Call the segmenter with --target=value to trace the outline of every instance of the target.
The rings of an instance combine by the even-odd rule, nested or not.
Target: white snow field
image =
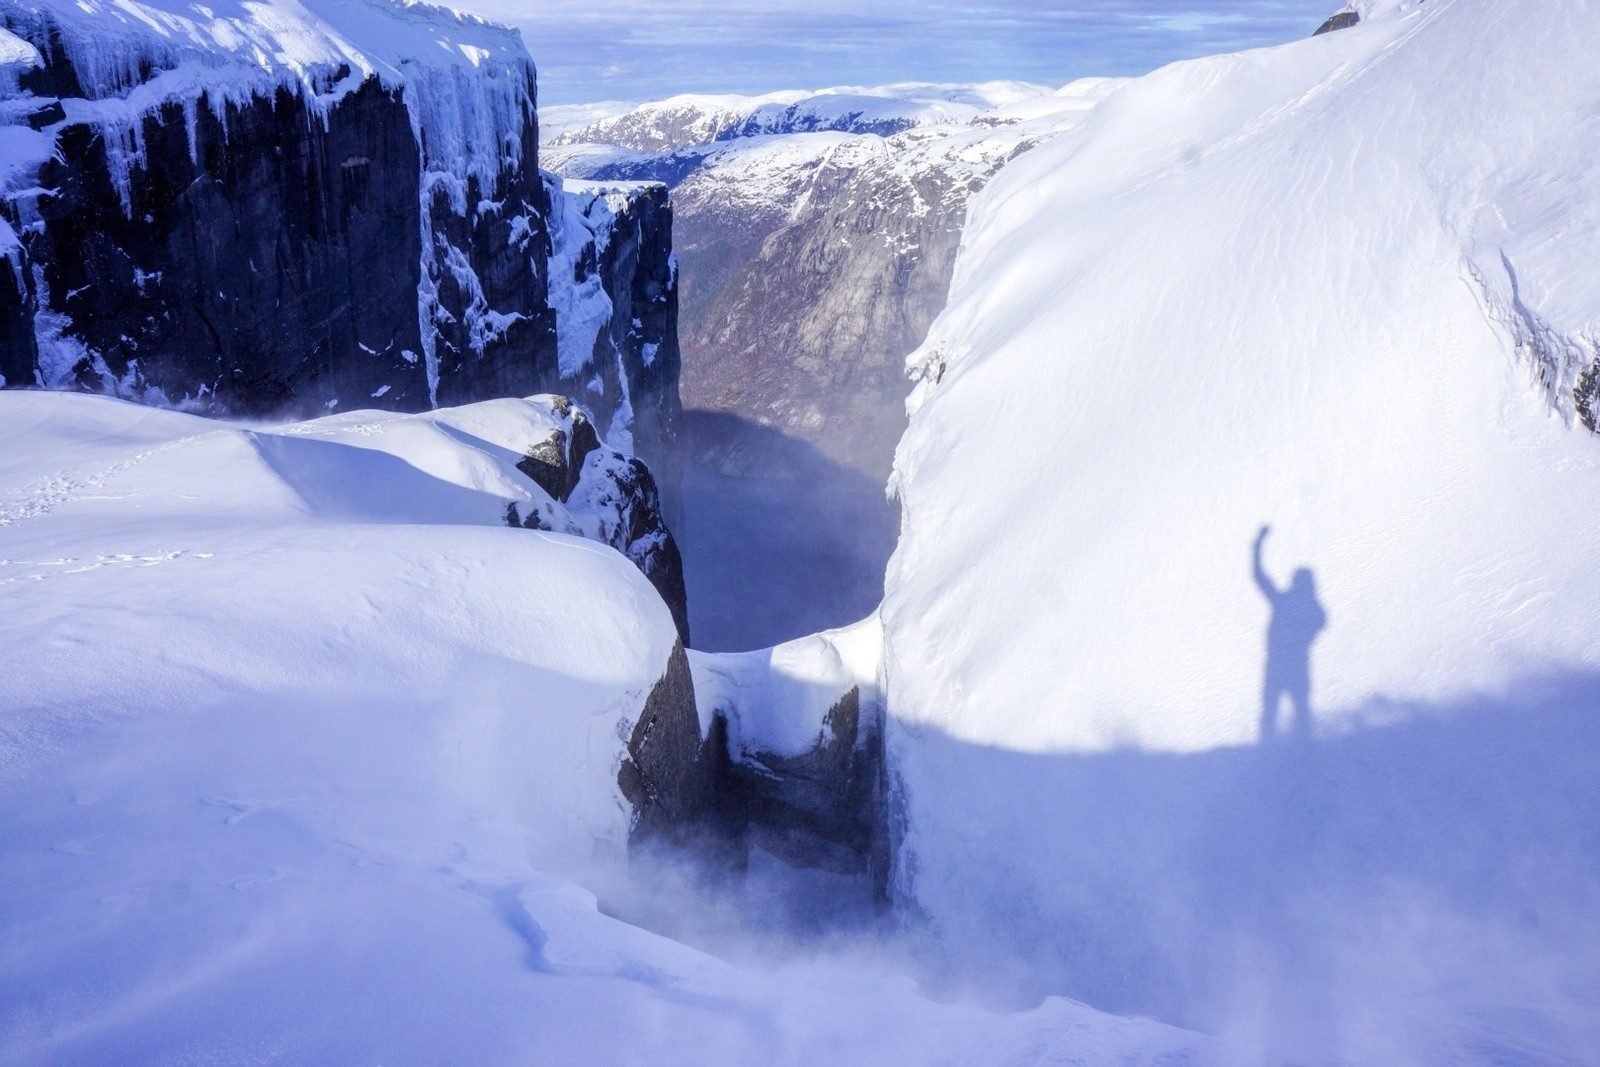
[[[560,509],[512,464],[562,418],[547,399],[497,401],[419,416],[354,412],[299,425],[255,429],[78,394],[0,392],[0,1018],[0,1063],[196,1062],[570,1063],[587,1062],[962,1062],[1063,1057],[1088,1062],[1180,1062],[1199,1039],[1157,1023],[1113,1018],[1060,998],[1013,1015],[924,998],[904,974],[870,958],[818,956],[737,967],[601,914],[585,884],[616,882],[630,817],[615,780],[631,722],[666,665],[676,635],[666,606],[622,555],[588,540],[503,526],[505,504]]]
[[[1599,6],[1585,0],[1366,3],[1362,25],[1281,47],[1176,64],[1123,86],[1074,130],[1012,163],[974,202],[948,308],[911,364],[920,377],[895,476],[905,518],[883,608],[891,758],[906,807],[898,889],[925,912],[957,956],[1013,965],[1021,986],[1222,1032],[1231,1062],[1592,1062],[1600,1045],[1600,820],[1600,448],[1581,381],[1600,343]],[[1295,741],[1286,706],[1273,737],[1260,723],[1269,608],[1252,579],[1251,546],[1261,525],[1272,524],[1265,565],[1280,588],[1307,565],[1331,623],[1311,651],[1311,737]]]
[[[972,124],[998,109],[1021,107],[1053,96],[1049,88],[1022,82],[995,81],[976,84],[902,83],[878,86],[843,86],[814,90],[788,90],[759,95],[719,94],[685,94],[641,104],[603,104],[552,108],[554,122],[542,128],[541,138],[551,144],[615,144],[650,153],[749,136],[814,132],[852,133],[873,130],[891,133],[919,127]]]

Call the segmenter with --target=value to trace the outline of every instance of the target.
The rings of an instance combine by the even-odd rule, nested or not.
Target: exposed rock
[[[10,383],[25,383],[29,381],[37,359],[32,319],[33,315],[31,277],[25,253],[18,249],[15,258],[0,256],[0,386]]]
[[[548,438],[529,447],[525,456],[516,466],[543,488],[552,498],[564,503],[568,501],[577,485],[589,454],[600,447],[599,439],[588,416],[580,410],[573,411],[568,398],[561,397],[556,400],[560,414],[572,411],[570,432],[564,429],[553,430]]]
[[[191,133],[181,104],[170,103],[139,120],[148,166],[130,170],[127,206],[115,186],[104,133],[90,124],[68,124],[56,136],[60,156],[42,169],[38,226],[27,243],[42,272],[40,303],[66,318],[76,348],[72,362],[42,352],[34,381],[47,387],[103,385],[122,395],[197,402],[209,409],[252,415],[323,410],[382,394],[384,407],[421,411],[430,401],[417,308],[421,253],[420,191],[416,144],[404,104],[372,79],[329,111],[325,125],[310,121],[303,100],[287,91],[226,108],[226,126],[208,105],[197,107]],[[59,55],[50,64],[58,81],[75,77]]]
[[[573,509],[594,517],[597,527],[595,539],[611,544],[633,561],[657,589],[671,611],[683,643],[689,643],[688,608],[681,553],[666,521],[658,486],[649,468],[639,459],[616,452],[595,451],[585,465],[570,500]]]
[[[706,108],[699,122],[689,121],[686,102],[665,101],[562,135],[560,147],[546,146],[546,161],[569,176],[602,180],[655,180],[669,184],[676,209],[676,248],[685,270],[682,302],[683,398],[689,408],[733,414],[813,444],[829,459],[882,483],[904,424],[904,358],[916,348],[945,302],[969,197],[1013,156],[1072,123],[1116,83],[1095,81],[1054,99],[1049,116],[1021,118],[1002,111],[972,111],[968,124],[922,125],[923,115],[880,118],[845,108],[813,114],[792,100],[763,103],[742,117],[724,106]],[[598,136],[616,137],[616,146],[668,146],[651,154],[574,142]],[[741,133],[828,129],[849,132],[787,132],[782,136],[748,137]],[[700,135],[709,143],[688,147],[673,138]],[[779,457],[760,457],[767,468],[777,469]]]
[[[729,825],[748,835],[750,842],[796,866],[818,868],[842,874],[868,874],[876,900],[887,901],[889,860],[882,717],[881,709],[869,705],[864,716],[860,687],[854,687],[828,711],[817,745],[805,753],[789,757],[757,751],[723,763],[717,793]]]
[[[1600,362],[1594,362],[1580,376],[1573,392],[1574,406],[1581,424],[1591,432],[1600,432]]]
[[[702,739],[693,683],[683,646],[679,642],[672,651],[665,674],[651,692],[628,741],[629,756],[619,769],[618,784],[635,812],[634,838],[661,837],[680,840],[709,827],[716,803],[716,766],[711,747]]]
[[[597,278],[610,307],[598,319],[591,357],[592,374],[585,393],[606,398],[606,436],[643,457],[663,483],[676,486],[681,476],[682,407],[679,395],[680,356],[679,343],[678,264],[673,248],[673,205],[666,186],[654,182],[619,184],[576,182],[568,185],[569,218],[578,217],[586,237],[576,261],[574,285],[582,287],[588,278]]]
[[[575,479],[570,478],[571,467],[568,462],[567,451],[568,439],[565,431],[555,429],[547,439],[530,446],[524,458],[516,466],[554,498],[564,502],[575,484]]]
[[[510,526],[570,533],[606,544],[625,554],[651,582],[669,607],[683,643],[689,642],[688,604],[682,557],[665,514],[658,485],[649,467],[640,459],[602,443],[587,412],[563,396],[534,398],[547,403],[553,425],[543,438],[526,447],[515,467],[549,497],[548,503],[530,502],[525,515],[515,502],[508,505],[504,519]]]
[[[1360,22],[1360,14],[1354,11],[1340,11],[1329,18],[1314,32],[1313,37],[1355,26]]]
[[[712,735],[726,753],[718,768],[720,823],[738,846],[760,849],[791,864],[859,877],[877,904],[887,901],[890,877],[890,808],[885,755],[885,712],[882,697],[881,624],[875,614],[855,625],[802,638],[773,648],[734,654],[691,653],[690,660],[703,720],[713,723]]]
[[[70,7],[20,2],[0,12],[0,25],[37,48],[42,63],[21,71],[0,120],[29,124],[52,139],[55,155],[0,187],[0,225],[21,239],[0,258],[0,371],[7,385],[90,389],[221,414],[280,417],[359,407],[414,411],[491,397],[580,392],[606,432],[622,436],[669,480],[677,477],[676,284],[667,193],[656,187],[610,187],[598,212],[593,192],[569,195],[558,178],[540,173],[533,65],[514,32],[426,7],[374,4],[362,19],[394,19],[396,39],[352,43],[302,9],[306,27],[251,26],[252,32],[325,34],[333,59],[263,61],[229,52],[208,8],[183,8],[186,32],[159,32],[115,10],[79,18]],[[97,18],[114,21],[117,35],[111,54],[96,49]],[[592,227],[558,230],[572,212],[605,218]],[[480,58],[468,64],[453,44],[434,55],[433,44],[467,40]]]

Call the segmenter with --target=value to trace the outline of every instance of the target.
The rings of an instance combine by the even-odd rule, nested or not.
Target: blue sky
[[[690,91],[761,91],[912,80],[967,81],[1010,78],[1057,84],[1088,74],[1138,74],[1173,60],[1279,42],[1309,34],[1343,0],[767,0],[455,0],[487,16],[519,27],[540,68],[543,103],[649,99]]]

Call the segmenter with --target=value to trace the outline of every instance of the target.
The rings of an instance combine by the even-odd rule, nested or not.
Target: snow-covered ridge
[[[545,163],[561,173],[606,181],[641,179],[661,181],[677,189],[692,179],[694,199],[715,200],[719,207],[763,213],[799,211],[806,203],[805,189],[824,165],[845,172],[874,168],[891,169],[915,185],[924,174],[939,173],[942,184],[968,189],[1024,148],[1074,126],[1122,83],[1120,79],[1088,78],[1054,90],[1008,82],[989,85],[852,89],[852,99],[878,101],[895,114],[907,115],[907,107],[927,121],[877,130],[847,121],[838,127],[805,123],[696,128],[689,136],[704,136],[704,141],[652,152],[630,147],[627,130],[598,124],[563,135],[544,147]],[[937,88],[937,107],[896,93]],[[753,116],[783,104],[758,104],[763,98],[738,98]],[[631,114],[643,115],[659,105],[648,105]],[[592,140],[609,135],[620,137],[617,141]],[[804,104],[830,97],[805,97]]]
[[[785,91],[757,96],[687,94],[641,105],[577,126],[569,126],[546,138],[550,144],[609,143],[638,151],[657,152],[743,137],[804,132],[873,133],[887,135],[918,127],[968,124],[991,112],[1051,95],[1047,87],[1017,82],[994,82],[969,85],[908,83],[880,86],[844,86],[812,91]]]
[[[32,629],[82,625],[106,651],[58,668],[8,672],[7,706],[52,709],[19,733],[11,719],[0,747],[0,763],[14,770],[53,753],[41,740],[63,743],[86,722],[109,722],[145,711],[144,700],[204,708],[238,687],[260,701],[318,677],[333,694],[367,691],[380,702],[409,693],[419,703],[449,695],[445,678],[480,653],[543,661],[547,670],[572,671],[561,658],[601,632],[546,639],[529,630],[534,615],[567,611],[568,597],[599,596],[590,615],[621,644],[585,669],[592,682],[638,691],[661,675],[676,637],[666,607],[624,558],[591,542],[604,539],[603,514],[584,510],[590,493],[559,500],[519,468],[533,447],[571,428],[576,409],[558,398],[496,401],[424,415],[359,412],[272,428],[223,423],[97,397],[45,392],[1,392],[8,457],[0,476],[0,584],[14,601],[9,623]],[[621,757],[616,728],[601,728],[592,740],[613,747],[611,779],[570,798],[588,809],[562,832],[620,839],[626,828],[614,779]],[[383,597],[393,648],[381,649],[379,633],[339,607],[362,589]],[[162,613],[148,588],[167,580],[186,590],[187,607]],[[345,619],[334,656],[314,645],[318,619]],[[415,665],[399,666],[412,637],[441,636],[453,634]],[[604,480],[613,454],[603,446],[588,456],[585,477]],[[542,516],[544,531],[507,528],[507,508]],[[479,608],[459,615],[423,603],[440,595]],[[126,625],[96,625],[96,611],[131,610]],[[97,604],[85,618],[71,613],[79,594]],[[503,625],[475,631],[464,622],[498,616]],[[415,574],[416,587],[384,577],[385,570]],[[529,567],[546,583],[543,595],[531,595]],[[17,655],[28,643],[12,639],[6,647]],[[425,685],[416,671],[440,671]],[[272,653],[274,635],[289,643]]]
[[[504,168],[521,162],[522,130],[534,110],[534,67],[516,32],[461,13],[408,0],[280,0],[265,4],[230,0],[210,5],[176,0],[85,0],[71,3],[48,0],[14,0],[0,18],[11,31],[47,40],[73,71],[72,99],[64,99],[68,121],[97,123],[112,138],[127,141],[125,167],[140,162],[139,119],[168,102],[178,102],[191,110],[203,101],[222,119],[227,106],[287,88],[305,97],[311,109],[324,113],[370,77],[405,96],[428,167],[462,180],[470,175],[489,188]]]

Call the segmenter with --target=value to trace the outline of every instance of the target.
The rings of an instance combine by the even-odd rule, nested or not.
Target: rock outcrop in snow
[[[544,490],[545,497],[527,502],[509,501],[505,510],[505,522],[513,527],[569,533],[612,546],[629,558],[651,582],[671,610],[681,641],[689,642],[688,601],[681,554],[666,519],[660,493],[651,470],[642,461],[601,441],[587,412],[563,396],[533,398],[547,408],[550,426],[524,449],[515,468]]]
[[[17,0],[0,11],[3,32],[36,54],[6,61],[5,136],[45,141],[46,150],[2,178],[10,283],[0,301],[0,335],[21,339],[0,354],[7,385],[92,389],[182,407],[250,415],[376,406],[411,411],[493,397],[553,392],[580,393],[611,435],[629,435],[648,458],[670,465],[677,425],[670,215],[659,189],[616,189],[599,213],[586,193],[570,204],[560,181],[539,172],[534,67],[515,32],[426,5],[392,3],[284,3],[212,7],[170,0],[122,4]],[[562,222],[573,210],[592,218],[574,234]]]
[[[794,865],[861,877],[874,904],[887,904],[890,876],[892,811],[884,748],[880,623],[875,615],[860,623],[765,650],[733,654],[689,653],[701,721],[706,734],[718,743],[716,808],[723,828],[741,850],[757,847]]]

